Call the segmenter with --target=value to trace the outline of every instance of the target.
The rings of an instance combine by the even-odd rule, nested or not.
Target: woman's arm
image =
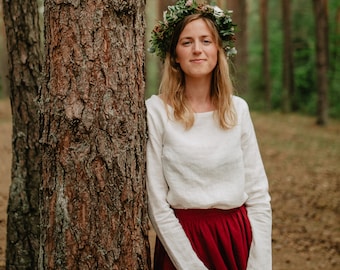
[[[245,190],[248,196],[246,204],[248,215],[252,228],[253,239],[249,256],[247,270],[272,270],[272,251],[271,247],[272,215],[270,201],[270,196],[268,190],[268,182],[259,149],[252,121],[250,115],[248,106],[243,100],[244,104],[242,116],[240,120],[242,127],[242,147],[245,170]]]
[[[162,140],[164,128],[167,121],[167,116],[164,108],[162,108],[163,104],[154,104],[149,101],[147,104],[148,141],[147,146],[147,185],[149,212],[149,216],[152,224],[157,234],[173,263],[177,269],[194,270],[207,269],[202,262],[197,256],[192,247],[183,229],[170,206],[167,202],[168,187],[165,179],[163,175],[162,158]]]

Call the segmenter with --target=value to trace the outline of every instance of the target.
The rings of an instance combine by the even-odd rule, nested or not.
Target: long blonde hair
[[[232,102],[233,88],[229,73],[229,68],[226,56],[221,44],[222,43],[215,25],[210,19],[205,17],[200,14],[192,14],[194,15],[187,16],[175,29],[169,50],[167,53],[164,63],[164,68],[159,90],[162,98],[166,105],[170,105],[174,111],[174,118],[185,126],[186,129],[190,129],[193,125],[195,120],[194,113],[185,97],[184,93],[185,75],[176,61],[176,48],[179,37],[185,26],[189,23],[198,19],[202,19],[206,22],[212,33],[218,48],[218,57],[217,64],[213,72],[211,83],[211,100],[216,109],[215,116],[218,121],[221,128],[228,129],[236,125],[236,113]]]

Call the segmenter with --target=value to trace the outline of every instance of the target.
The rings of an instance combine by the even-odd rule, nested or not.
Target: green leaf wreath
[[[186,16],[194,14],[202,14],[210,19],[215,23],[221,39],[223,43],[223,47],[228,57],[236,54],[237,52],[234,46],[235,37],[235,29],[236,25],[232,22],[231,16],[232,12],[227,10],[223,11],[219,7],[206,4],[199,4],[194,0],[179,0],[175,5],[169,6],[163,15],[163,21],[159,21],[154,28],[151,34],[151,47],[149,50],[150,53],[155,53],[163,60],[165,59],[166,55],[170,48],[170,44],[176,25],[186,17]]]

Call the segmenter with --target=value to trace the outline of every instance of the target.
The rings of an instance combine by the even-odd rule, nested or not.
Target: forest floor
[[[262,155],[269,180],[273,212],[273,270],[294,270],[298,269],[318,270],[322,269],[329,270],[340,269],[340,121],[331,121],[327,127],[319,127],[315,125],[315,119],[301,115],[276,113],[266,114],[253,112],[252,114]],[[10,106],[8,100],[0,100],[0,251],[0,269],[4,269],[5,261],[6,231],[6,212],[10,180],[11,150],[11,129]],[[155,234],[151,232],[151,242]]]

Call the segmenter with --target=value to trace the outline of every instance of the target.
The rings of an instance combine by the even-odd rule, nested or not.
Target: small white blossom
[[[166,20],[167,11],[164,11],[163,14],[163,20],[166,25],[167,23],[167,18]]]
[[[231,48],[229,48],[227,53],[229,57],[231,55],[236,55],[237,53],[237,51],[235,47]]]
[[[224,14],[223,10],[216,6],[214,6],[213,10],[214,8],[214,16],[217,17],[223,17],[224,15]]]
[[[185,5],[187,6],[191,6],[193,3],[193,1],[192,0],[188,0]]]

